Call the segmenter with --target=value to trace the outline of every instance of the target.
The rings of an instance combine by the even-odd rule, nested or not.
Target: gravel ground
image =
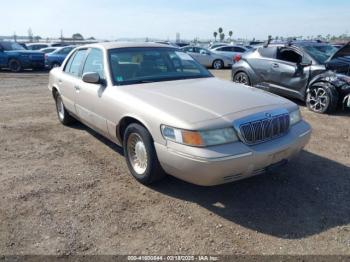
[[[302,113],[313,128],[312,140],[299,157],[278,173],[260,176],[238,182],[210,188],[195,186],[170,177],[153,187],[146,187],[136,182],[129,174],[120,149],[80,123],[68,128],[58,123],[53,100],[47,88],[48,75],[44,73],[30,73],[14,74],[1,72],[0,80],[0,254],[169,254],[350,254],[350,114],[339,112],[334,115],[319,115],[308,111],[302,106]],[[229,79],[230,70],[213,72],[218,76]]]

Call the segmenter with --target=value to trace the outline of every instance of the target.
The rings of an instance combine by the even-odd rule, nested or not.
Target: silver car
[[[79,47],[69,54],[61,67],[51,70],[48,85],[55,101],[59,121],[66,126],[78,120],[122,147],[131,174],[141,183],[149,184],[158,180],[169,174],[195,184],[208,186],[230,182],[259,174],[286,163],[301,151],[308,141],[311,133],[310,126],[302,118],[297,105],[281,97],[253,88],[215,78],[189,55],[176,48],[159,44],[145,43],[103,43]]]
[[[233,63],[233,59],[228,58],[224,56],[214,53],[211,51],[207,49],[201,47],[193,46],[187,46],[181,49],[183,50],[183,51],[189,54],[202,65],[206,67],[217,69],[221,69],[225,67],[231,67]]]
[[[211,49],[211,53],[212,52],[216,54],[224,56],[231,60],[235,58],[236,55],[241,55],[250,49],[247,48],[242,46],[221,46],[219,47],[218,47]]]

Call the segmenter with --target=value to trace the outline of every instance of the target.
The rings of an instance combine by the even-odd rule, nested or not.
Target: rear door
[[[79,87],[80,80],[79,78],[82,65],[86,55],[87,49],[79,49],[72,54],[66,64],[64,68],[62,73],[57,81],[62,99],[67,110],[81,117],[85,120],[84,114],[78,114],[75,106],[75,102],[77,90],[78,85]]]
[[[275,46],[270,46],[268,47],[261,47],[256,50],[249,58],[247,61],[250,65],[253,70],[254,71],[257,78],[258,86],[265,89],[269,89],[269,83],[271,82],[272,66],[275,61],[276,61],[277,47]]]
[[[196,50],[199,63],[207,67],[211,67],[213,62],[213,58],[210,52],[210,51],[207,50],[203,48],[200,48],[196,47]]]

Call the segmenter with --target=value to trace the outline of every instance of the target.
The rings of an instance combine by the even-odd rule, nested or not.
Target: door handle
[[[74,86],[74,87],[76,91],[80,91],[81,88],[78,86]]]
[[[60,78],[58,81],[59,84],[62,84],[62,80]]]
[[[277,63],[273,63],[272,66],[274,68],[279,68],[279,65]]]

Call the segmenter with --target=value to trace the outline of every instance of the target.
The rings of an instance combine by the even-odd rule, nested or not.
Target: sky
[[[201,39],[208,39],[213,38],[213,32],[221,26],[226,34],[232,29],[234,38],[247,38],[266,39],[268,35],[277,36],[297,36],[338,35],[350,32],[350,0],[344,0],[205,0],[66,0],[58,0],[54,1],[46,0],[1,0],[0,35],[27,35],[28,28],[32,29],[34,35],[39,35],[43,37],[59,37],[62,29],[64,37],[69,37],[76,33],[80,33],[85,37],[93,36],[99,39],[138,38],[144,37],[163,39],[175,39],[176,33],[180,33],[181,39],[193,40],[196,36]]]

